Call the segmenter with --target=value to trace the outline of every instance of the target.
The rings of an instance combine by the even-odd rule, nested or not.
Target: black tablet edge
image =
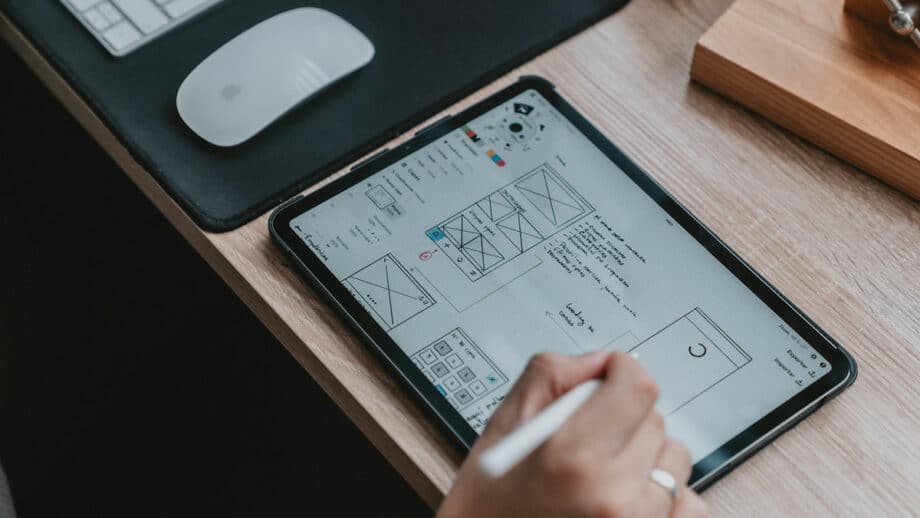
[[[274,210],[269,219],[269,230],[272,240],[301,274],[310,287],[319,291],[332,306],[336,312],[371,350],[375,356],[397,375],[403,388],[411,392],[415,403],[421,403],[424,409],[438,424],[449,432],[449,437],[454,446],[464,451],[468,451],[478,436],[457,413],[465,426],[459,428],[455,419],[451,419],[451,414],[443,411],[439,402],[448,403],[436,389],[426,390],[431,384],[420,371],[406,370],[365,330],[361,321],[341,303],[339,298],[323,283],[288,244],[283,233],[278,231],[276,225],[278,217],[287,208],[307,198],[301,194]],[[394,344],[398,350],[413,369],[415,368],[408,356]],[[366,318],[373,322],[372,317],[365,312]],[[471,438],[468,432],[473,433]]]
[[[412,392],[420,396],[426,407],[463,447],[469,449],[478,436],[455,409],[436,390],[399,347],[294,233],[288,224],[293,218],[339,193],[528,89],[537,90],[635,183],[763,302],[800,336],[832,361],[832,370],[764,416],[695,464],[691,481],[692,487],[703,490],[825,403],[839,394],[855,381],[858,369],[854,358],[796,306],[778,291],[650,176],[634,163],[570,104],[556,92],[552,83],[538,76],[522,76],[520,80],[456,115],[442,119],[418,132],[414,138],[372,160],[357,165],[352,172],[306,197],[296,199],[275,210],[269,220],[269,229],[274,241],[285,250],[312,285],[318,287],[377,354],[383,357]],[[300,258],[303,253],[313,258],[312,266]]]

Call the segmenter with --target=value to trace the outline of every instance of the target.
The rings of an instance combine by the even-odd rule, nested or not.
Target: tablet
[[[632,352],[660,386],[659,410],[666,418],[668,433],[688,446],[695,464],[691,482],[699,490],[853,382],[857,371],[852,358],[622,153],[557,93],[550,83],[534,77],[524,79],[458,115],[441,121],[396,149],[383,152],[333,184],[276,210],[270,221],[271,235],[311,283],[317,287],[463,446],[470,447],[534,354],[546,351],[575,354],[598,350]]]

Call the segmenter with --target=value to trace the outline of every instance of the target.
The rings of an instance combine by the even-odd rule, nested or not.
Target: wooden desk
[[[920,509],[920,420],[917,409],[920,404],[920,208],[917,203],[757,117],[688,82],[688,70],[695,41],[728,6],[729,0],[635,0],[629,7],[450,109],[453,113],[526,74],[542,74],[638,162],[775,285],[855,354],[862,370],[857,384],[705,493],[716,515],[903,516]],[[449,486],[461,457],[383,368],[286,265],[266,234],[267,215],[226,235],[203,233],[128,154],[88,108],[7,21],[0,16],[0,32],[64,104],[168,218],[427,501],[435,506]]]

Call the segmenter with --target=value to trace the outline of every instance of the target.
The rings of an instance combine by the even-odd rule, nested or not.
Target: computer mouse
[[[232,147],[247,141],[301,103],[331,84],[366,65],[372,60],[375,52],[372,42],[357,29],[337,15],[318,8],[297,8],[274,16],[250,28],[222,46],[197,66],[182,83],[178,91],[176,103],[181,118],[189,128],[206,141],[217,146]]]

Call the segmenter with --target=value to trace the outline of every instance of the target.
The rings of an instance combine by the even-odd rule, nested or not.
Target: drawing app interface
[[[632,352],[660,385],[659,411],[666,416],[669,434],[686,443],[697,462],[831,370],[830,365],[694,239],[536,91],[527,91],[292,220],[290,226],[478,433],[534,354],[545,351],[576,354],[597,350]]]

